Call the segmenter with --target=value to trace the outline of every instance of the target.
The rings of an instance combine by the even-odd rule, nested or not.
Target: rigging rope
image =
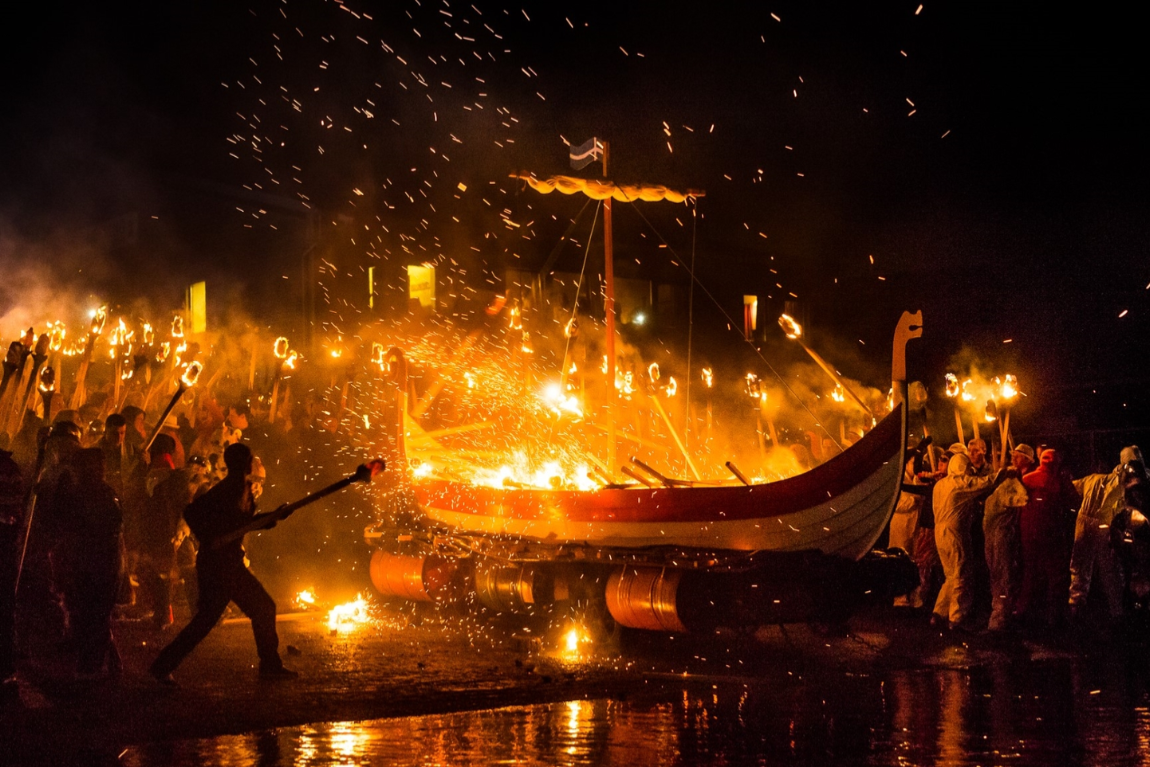
[[[689,268],[683,265],[683,260],[675,250],[635,204],[630,206],[674,257],[672,262],[687,271],[692,281],[692,288],[696,283],[704,293],[727,320],[730,327],[738,325],[722,305],[696,276],[694,268],[694,253],[692,253],[692,266]],[[797,395],[763,355],[753,342],[743,337],[744,341],[753,349],[756,355],[777,379],[786,391],[790,394],[803,410],[810,415],[815,425],[822,430],[839,450],[843,452],[843,447],[839,442]],[[688,368],[688,381],[692,374]]]

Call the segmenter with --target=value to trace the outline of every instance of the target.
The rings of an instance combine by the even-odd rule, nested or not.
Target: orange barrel
[[[684,632],[688,631],[679,618],[676,603],[676,596],[683,571],[673,569],[650,567],[634,567],[624,566],[614,571],[608,579],[606,594],[608,610],[617,623],[627,627],[661,631]]]
[[[434,601],[454,569],[451,562],[432,556],[427,557],[396,555],[377,549],[372,556],[369,569],[371,582],[380,594],[387,596],[393,596],[415,601]]]

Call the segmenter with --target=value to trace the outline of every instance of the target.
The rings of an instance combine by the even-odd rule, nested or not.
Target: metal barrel
[[[434,556],[409,556],[393,554],[377,549],[372,556],[369,571],[372,584],[381,595],[426,602],[435,601],[441,597],[457,563]]]
[[[606,590],[606,599],[609,612],[618,623],[626,627],[660,631],[684,632],[688,631],[679,617],[676,601],[682,571],[673,569],[653,567],[632,567],[624,566],[614,571],[609,577]]]

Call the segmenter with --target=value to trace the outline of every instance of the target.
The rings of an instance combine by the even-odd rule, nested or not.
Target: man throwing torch
[[[281,680],[295,678],[299,674],[284,667],[278,651],[279,642],[276,627],[276,605],[257,578],[249,571],[244,562],[243,530],[270,527],[282,516],[278,510],[258,516],[250,478],[254,461],[250,448],[240,442],[228,446],[223,455],[228,475],[214,487],[189,505],[184,514],[185,520],[201,544],[196,563],[199,588],[199,601],[195,614],[187,626],[163,649],[150,667],[150,674],[163,684],[176,685],[171,675],[178,666],[210,632],[232,601],[250,618],[260,663],[259,674],[261,679]],[[267,524],[260,524],[261,517],[266,519]]]

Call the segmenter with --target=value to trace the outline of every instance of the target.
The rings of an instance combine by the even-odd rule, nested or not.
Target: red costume
[[[1061,470],[1060,458],[1054,449],[1042,452],[1040,467],[1022,478],[1030,499],[1022,509],[1020,521],[1023,565],[1023,580],[1018,609],[1020,615],[1056,625],[1064,617],[1068,601],[1070,576],[1069,567],[1076,511],[1081,499],[1074,488],[1069,474]]]

